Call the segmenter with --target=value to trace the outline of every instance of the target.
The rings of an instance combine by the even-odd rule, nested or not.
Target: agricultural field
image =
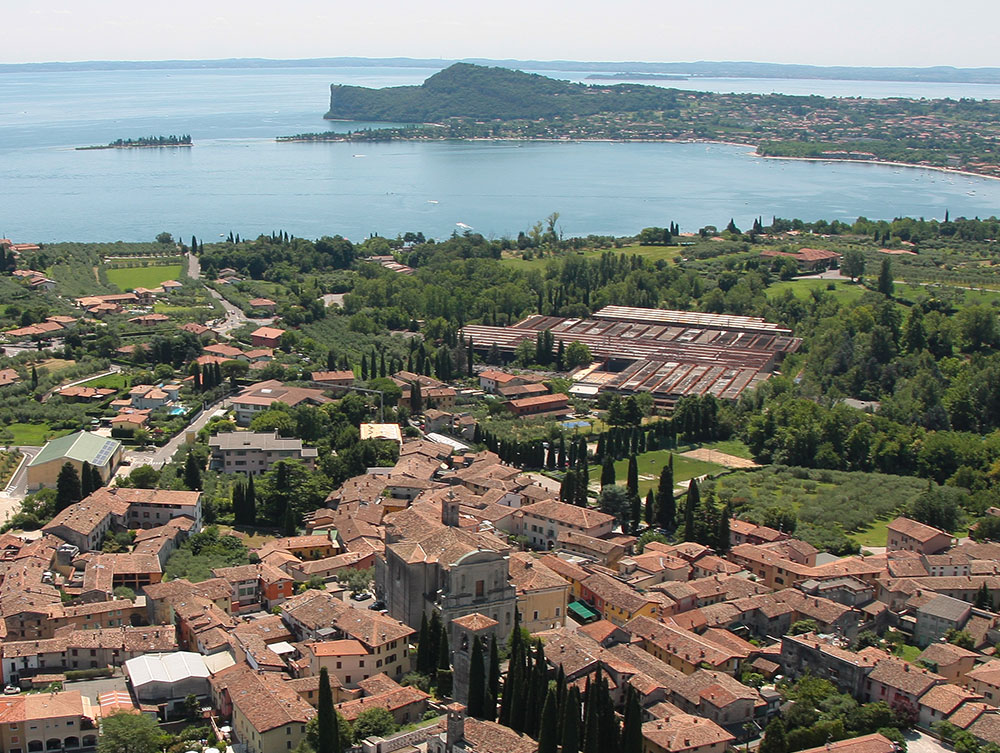
[[[795,535],[821,549],[840,551],[861,546],[885,546],[886,523],[928,491],[928,481],[916,478],[877,474],[772,466],[751,472],[736,472],[705,483],[702,496],[713,494],[719,502],[730,504],[734,515],[759,523],[775,525],[776,521],[795,520]]]
[[[171,265],[136,267],[125,267],[108,269],[104,272],[109,282],[124,291],[142,287],[151,289],[156,287],[166,280],[176,279],[182,275],[182,265]]]
[[[506,265],[524,271],[536,269],[542,272],[553,259],[559,259],[571,254],[575,254],[586,259],[598,258],[603,254],[609,252],[619,254],[643,256],[653,262],[661,260],[670,261],[683,256],[684,248],[677,246],[645,246],[637,244],[633,244],[615,248],[591,249],[574,252],[569,252],[555,256],[549,255],[527,259],[523,259],[520,251],[506,252],[501,261]]]

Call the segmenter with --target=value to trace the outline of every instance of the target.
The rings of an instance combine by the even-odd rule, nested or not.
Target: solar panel
[[[94,463],[99,466],[102,465],[110,458],[118,444],[115,440],[107,440],[98,452],[94,459]]]

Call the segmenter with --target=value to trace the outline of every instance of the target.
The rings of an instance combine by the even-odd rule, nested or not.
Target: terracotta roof
[[[451,622],[468,631],[475,632],[479,632],[494,628],[500,623],[480,613],[473,613],[465,616],[453,619]]]
[[[933,686],[943,682],[945,678],[920,667],[894,657],[890,657],[877,662],[869,676],[870,680],[874,681],[916,697],[920,696]]]
[[[365,697],[337,704],[336,709],[347,721],[354,721],[362,712],[375,708],[381,708],[392,711],[414,704],[425,702],[431,697],[417,687],[403,686],[383,694]]]
[[[970,680],[974,680],[989,685],[1000,687],[1000,659],[993,659],[966,673],[966,677]]]
[[[802,753],[893,753],[897,750],[895,744],[879,733],[872,734],[833,742],[826,745],[799,752]]]
[[[643,737],[669,753],[716,745],[727,745],[736,740],[734,736],[718,725],[708,719],[687,714],[674,714],[674,715],[644,723],[642,727]]]
[[[896,532],[923,543],[929,541],[935,537],[941,535],[948,535],[947,533],[937,528],[932,527],[911,519],[902,516],[897,518],[888,524],[888,530],[892,532]]]
[[[941,684],[933,687],[921,696],[919,700],[920,705],[937,711],[946,717],[953,713],[956,709],[964,703],[971,700],[981,700],[982,696],[953,684]]]
[[[614,521],[614,516],[589,508],[572,505],[554,500],[547,500],[533,503],[519,509],[519,513],[557,522],[562,524],[579,526],[586,529],[605,525]]]

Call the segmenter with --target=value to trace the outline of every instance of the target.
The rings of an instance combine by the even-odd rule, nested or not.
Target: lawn
[[[643,246],[635,244],[619,248],[593,249],[577,252],[576,254],[585,258],[599,258],[603,253],[610,252],[631,255],[639,255],[647,258],[651,261],[666,260],[672,260],[682,255],[684,249],[678,246]],[[558,256],[548,255],[527,260],[522,259],[520,253],[515,251],[503,257],[502,262],[509,266],[526,271],[532,269],[544,270],[549,262],[567,255],[563,254]]]
[[[887,528],[890,519],[876,520],[870,527],[852,534],[848,534],[850,538],[857,542],[862,548],[877,547],[885,547],[887,543],[887,537],[888,533]]]
[[[658,450],[637,455],[639,479],[639,493],[643,498],[649,489],[655,489],[658,484],[659,475],[670,454],[668,450]],[[681,456],[674,454],[674,483],[678,484],[706,474],[712,475],[725,470],[722,466]],[[615,462],[616,480],[618,484],[625,485],[628,471],[628,459]],[[599,483],[601,474],[601,465],[591,467],[591,483]]]
[[[11,445],[42,446],[50,439],[56,438],[71,433],[70,429],[54,430],[48,423],[12,423],[6,427],[13,435]]]
[[[106,274],[108,281],[123,290],[132,290],[141,287],[153,289],[166,280],[175,280],[182,275],[182,265],[164,265],[160,266],[135,267],[107,269]]]
[[[804,300],[808,300],[814,291],[818,290],[832,295],[838,301],[844,303],[851,303],[861,298],[865,292],[865,288],[847,281],[832,280],[817,278],[805,278],[775,283],[766,289],[770,298],[782,294],[786,290],[791,290],[795,297]],[[833,285],[833,290],[828,289],[829,285]]]
[[[912,664],[922,652],[922,648],[908,644],[899,644],[894,651],[895,655]]]
[[[103,388],[119,390],[124,389],[127,385],[127,377],[121,373],[115,373],[96,378],[83,383],[86,386],[97,388]]]

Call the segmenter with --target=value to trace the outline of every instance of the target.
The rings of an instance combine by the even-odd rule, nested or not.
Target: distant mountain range
[[[808,79],[968,83],[1000,84],[1000,68],[959,68],[948,66],[918,67],[885,67],[821,66],[733,61],[659,62],[630,62],[556,61],[468,58],[459,61],[439,58],[384,58],[334,57],[291,60],[276,60],[253,58],[207,60],[49,62],[45,63],[0,64],[0,72],[60,70],[135,70],[323,67],[397,67],[444,68],[456,62],[530,70],[616,73],[623,71],[647,74],[674,74],[692,77]]]

